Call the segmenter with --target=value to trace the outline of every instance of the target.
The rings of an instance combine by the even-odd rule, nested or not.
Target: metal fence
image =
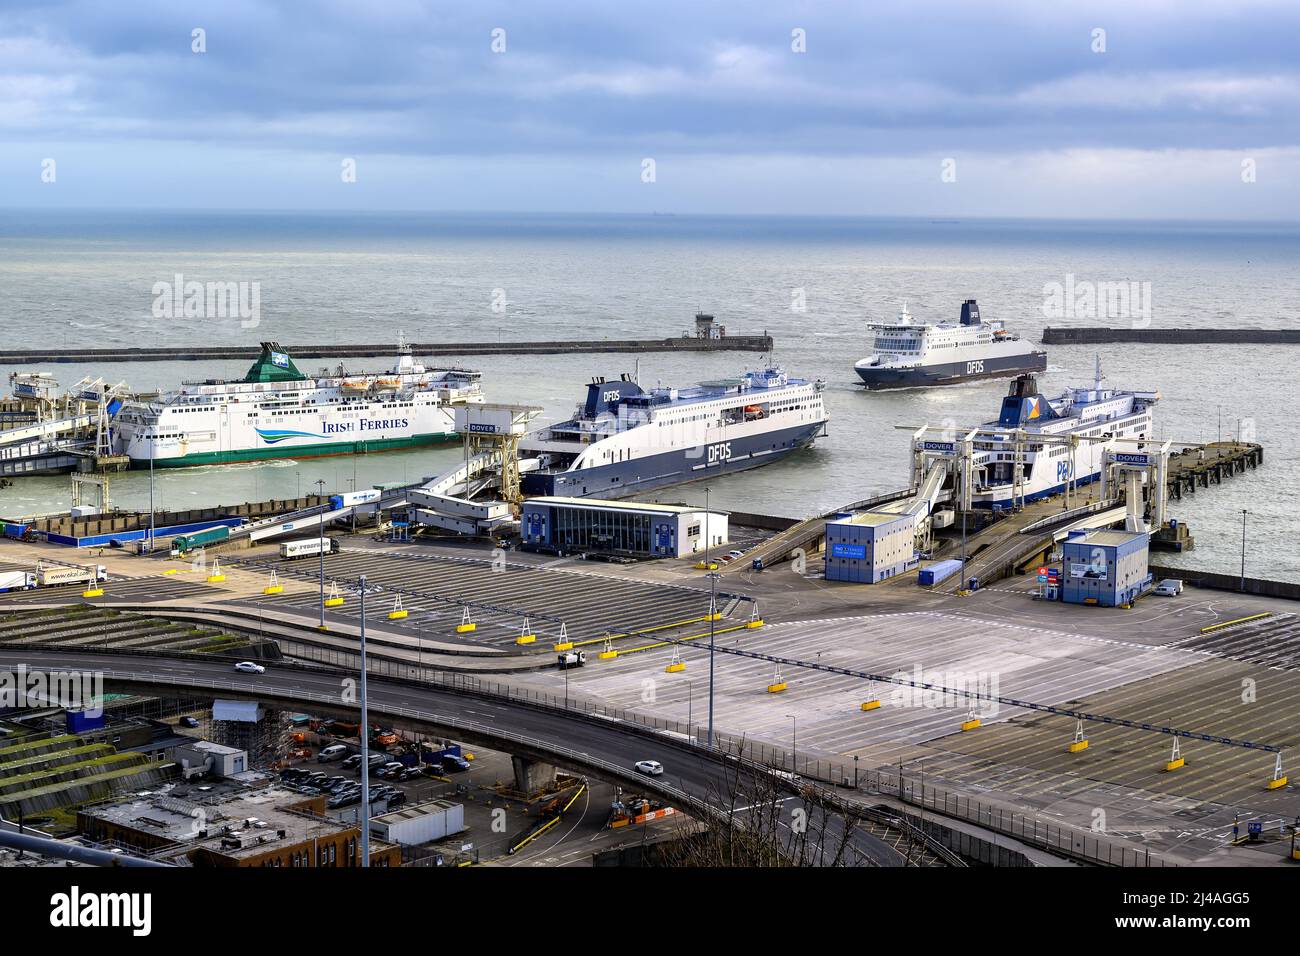
[[[715,747],[761,765],[862,794],[887,794],[907,804],[1008,836],[1029,845],[1079,861],[1108,866],[1148,867],[1172,865],[1148,849],[1117,844],[1092,831],[1084,830],[945,790],[900,769],[892,772],[859,768],[858,761],[837,761],[814,755],[804,756],[741,737],[714,733]],[[697,745],[707,742],[707,730],[697,725],[613,707],[577,694],[557,695],[460,672],[446,671],[427,665],[373,659],[368,662],[367,673],[431,684],[457,691],[485,694],[548,709],[560,709],[622,722],[667,734]],[[360,668],[360,654],[277,638],[285,655],[350,668]]]

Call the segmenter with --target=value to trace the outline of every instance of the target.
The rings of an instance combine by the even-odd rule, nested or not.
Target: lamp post
[[[1242,531],[1241,564],[1240,589],[1244,594],[1245,590],[1245,569],[1246,547],[1246,527],[1248,511],[1242,508]]]
[[[789,714],[784,715],[792,721],[792,761],[791,772],[797,775],[797,715]]]
[[[362,808],[361,813],[362,867],[370,867],[370,837],[369,833],[370,801],[369,779],[370,775],[369,746],[369,731],[367,697],[366,638],[366,577],[363,573],[358,580],[360,595],[360,732],[362,759]]]
[[[711,571],[707,574],[710,579],[710,599],[709,678],[708,716],[707,747],[712,749],[714,745],[714,714],[715,692],[715,637],[716,623],[715,619],[716,605],[716,583],[720,575],[716,572]]]
[[[324,548],[322,543],[324,538],[323,527],[324,510],[319,512],[319,531],[318,535],[319,561],[319,630],[326,630],[325,615],[325,598],[324,585],[325,581],[324,568]],[[323,488],[325,483],[323,479],[317,479],[315,483],[317,487],[317,507],[320,507],[320,499],[323,493]]]
[[[150,469],[150,519],[148,552],[152,553],[154,549],[156,528],[155,507],[154,462],[156,451],[156,442],[157,438],[155,433],[154,440],[150,445],[149,465]]]

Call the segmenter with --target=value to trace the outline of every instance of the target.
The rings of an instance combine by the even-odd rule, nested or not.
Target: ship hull
[[[570,472],[550,473],[525,473],[522,477],[522,490],[526,495],[607,498],[621,498],[657,489],[739,472],[772,463],[811,445],[816,437],[824,432],[825,422],[815,422],[743,438],[723,439],[729,447],[725,456],[709,462],[708,453],[718,445],[705,445]]]
[[[154,468],[192,467],[280,459],[301,459],[377,453],[437,445],[458,440],[460,435],[452,432],[415,435],[396,438],[307,444],[293,447],[277,446],[191,454],[158,458],[153,461]],[[132,468],[150,468],[150,459],[131,457]]]
[[[869,367],[854,367],[868,390],[880,390],[960,384],[973,381],[1013,377],[1022,373],[1046,370],[1046,352],[1038,351],[1020,355],[986,358],[969,362],[963,361],[907,368]]]

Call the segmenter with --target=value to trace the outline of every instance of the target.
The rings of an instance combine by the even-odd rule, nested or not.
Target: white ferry
[[[764,465],[806,447],[824,433],[828,419],[823,402],[824,382],[789,378],[781,368],[771,367],[733,379],[705,382],[691,388],[655,387],[646,392],[626,374],[614,382],[598,377],[587,386],[587,398],[571,419],[530,432],[520,443],[522,486],[524,494],[614,498]]]
[[[1046,368],[1046,354],[1007,330],[1000,321],[982,322],[976,300],[970,299],[962,303],[960,321],[936,324],[916,323],[904,307],[895,324],[875,323],[867,327],[874,334],[873,353],[857,362],[854,368],[868,389],[884,389],[953,384],[968,381],[1012,376],[1026,372],[1041,371]]]
[[[385,373],[348,374],[340,365],[335,375],[305,376],[277,343],[265,342],[260,356],[242,380],[190,383],[151,402],[127,402],[116,417],[117,443],[134,465],[189,466],[279,458],[300,458],[375,452],[455,440],[454,409],[457,404],[483,402],[479,372],[459,369],[430,369],[414,361],[408,347],[401,347],[396,367]]]
[[[975,479],[972,489],[972,505],[997,510],[1009,508],[1021,499],[1029,501],[1062,492],[1069,481],[1079,486],[1099,479],[1106,450],[1141,451],[1142,447],[1127,442],[1119,446],[1111,439],[1154,439],[1152,408],[1160,399],[1159,391],[1129,391],[1104,388],[1099,359],[1091,387],[1067,388],[1057,400],[1041,396],[1032,373],[1017,377],[1003,401],[998,420],[982,425],[973,443]],[[1021,435],[1022,474],[1019,483],[1016,479],[1016,436]],[[1053,440],[1078,437],[1077,443]]]

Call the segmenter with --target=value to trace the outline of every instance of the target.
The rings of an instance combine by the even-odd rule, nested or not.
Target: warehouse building
[[[602,554],[635,558],[684,557],[726,544],[728,537],[728,518],[727,513],[682,506],[564,497],[536,497],[523,502],[521,521],[522,544],[525,549],[561,554]]]
[[[1148,569],[1149,533],[1117,530],[1072,531],[1062,546],[1062,600],[1068,603],[1116,606],[1129,604],[1150,586],[1153,578]]]
[[[915,515],[884,512],[859,512],[826,522],[825,574],[826,580],[856,583],[876,583],[916,567],[918,563],[914,547]]]

